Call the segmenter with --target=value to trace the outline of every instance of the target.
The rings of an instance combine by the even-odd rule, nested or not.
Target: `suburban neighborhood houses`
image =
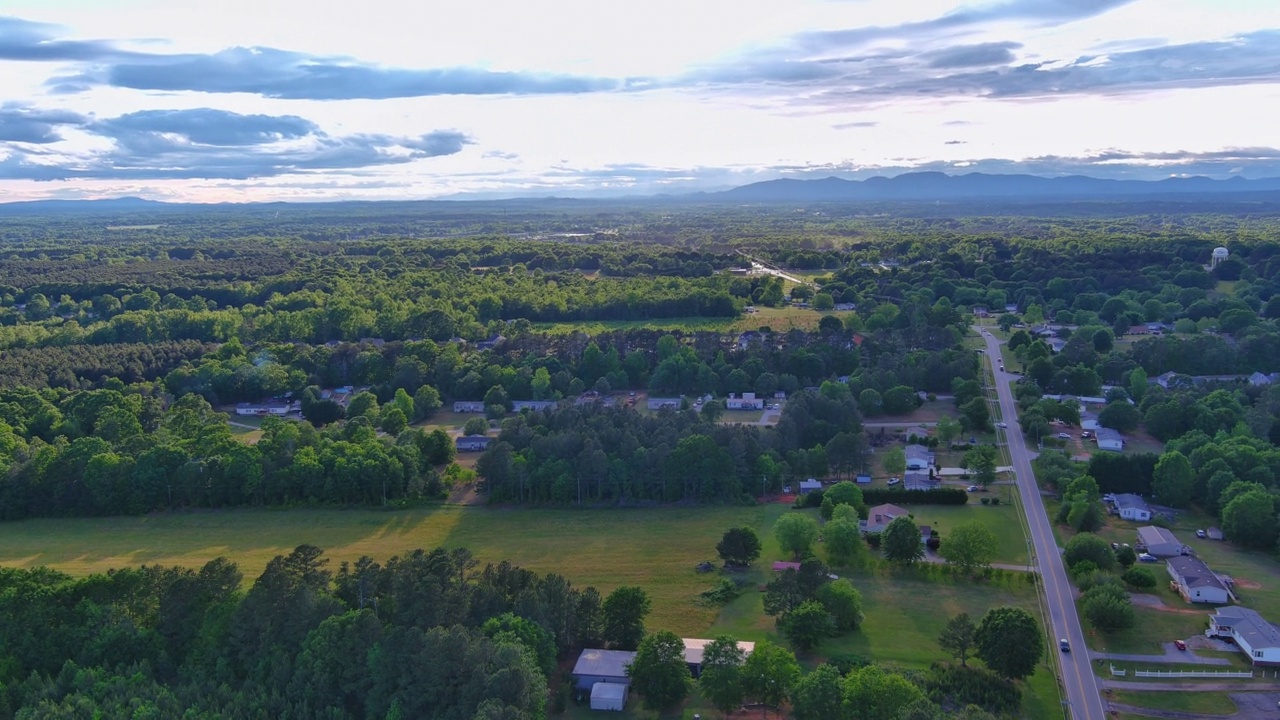
[[[1139,521],[1150,521],[1152,514],[1150,508],[1142,498],[1134,494],[1124,493],[1103,498],[1110,501],[1119,517],[1126,520]]]
[[[1238,606],[1227,606],[1219,609],[1209,617],[1209,627],[1205,632],[1206,636],[1230,640],[1236,644],[1242,652],[1246,654],[1254,665],[1269,666],[1280,665],[1280,630],[1254,610]]]
[[[1231,599],[1231,594],[1227,587],[1205,563],[1196,557],[1189,556],[1183,557],[1169,558],[1166,564],[1174,588],[1187,602],[1200,603],[1227,604]]]

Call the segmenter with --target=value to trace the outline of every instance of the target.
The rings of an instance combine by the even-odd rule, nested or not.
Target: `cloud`
[[[0,106],[0,142],[15,142],[35,144],[51,144],[60,141],[62,137],[58,130],[59,126],[82,125],[89,121],[86,117],[72,112],[53,110],[41,110],[14,103],[6,103]]]
[[[296,116],[246,115],[208,108],[193,109],[144,111],[96,121],[71,116],[85,132],[112,141],[110,150],[79,153],[62,152],[54,147],[39,151],[10,144],[0,166],[0,178],[42,180],[93,179],[245,179],[340,170],[355,171],[459,153],[474,140],[457,130],[437,130],[409,138],[382,134],[328,135],[312,122]]]
[[[164,137],[177,137],[192,143],[217,146],[240,146],[266,144],[288,139],[294,139],[317,133],[320,129],[312,122],[296,116],[245,115],[211,108],[190,110],[149,110],[132,113],[95,123],[93,130],[99,134],[112,137],[127,145],[139,143],[150,145],[152,140]]]
[[[962,45],[924,54],[930,68],[954,68],[999,65],[1004,65],[1014,61],[1015,57],[1012,50],[1022,47],[1021,43],[1011,42],[997,42],[972,45]]]
[[[55,92],[75,92],[102,85],[152,91],[190,91],[212,93],[250,93],[272,98],[322,100],[381,99],[449,95],[487,95],[576,94],[618,89],[627,83],[616,79],[546,73],[502,72],[466,67],[427,69],[386,68],[346,58],[330,58],[265,47],[237,47],[210,54],[133,54],[127,59],[92,67],[75,74],[53,78],[46,84]]]
[[[95,61],[111,58],[123,58],[130,54],[119,50],[110,42],[97,40],[81,41],[57,39],[57,33],[62,29],[57,26],[29,21],[18,18],[0,16],[0,60],[29,61]]]

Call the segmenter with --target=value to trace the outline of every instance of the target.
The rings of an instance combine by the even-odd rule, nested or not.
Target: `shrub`
[[[1020,708],[1021,692],[1015,683],[1004,679],[987,670],[971,667],[934,663],[923,680],[923,686],[930,700],[945,707],[961,707],[972,704],[997,715],[1015,715]]]
[[[1121,576],[1121,580],[1130,587],[1140,590],[1148,590],[1154,588],[1157,583],[1155,576],[1148,568],[1134,567],[1128,570]]]
[[[899,488],[868,488],[863,490],[863,498],[865,503],[870,506],[888,503],[895,504],[902,504],[963,505],[968,502],[968,493],[959,488],[949,487],[941,487],[927,490],[907,490]]]
[[[856,669],[873,664],[870,659],[855,653],[839,653],[828,658],[827,662],[838,670],[842,676]]]

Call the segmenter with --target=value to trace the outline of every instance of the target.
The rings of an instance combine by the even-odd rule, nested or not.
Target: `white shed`
[[[590,710],[623,711],[630,684],[601,682],[597,682],[591,687]]]
[[[823,486],[821,482],[810,477],[809,479],[801,481],[799,484],[799,488],[801,492],[811,492],[821,490]]]

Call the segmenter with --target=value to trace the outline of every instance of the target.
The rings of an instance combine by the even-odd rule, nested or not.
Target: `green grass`
[[[982,506],[975,496],[968,505],[960,506],[910,505],[905,508],[914,515],[914,521],[919,525],[927,525],[939,531],[945,544],[951,530],[961,523],[977,520],[992,531],[997,538],[998,552],[993,562],[1023,565],[1027,563],[1026,541],[1016,507],[1004,502],[998,506]],[[999,493],[994,489],[985,495],[995,496],[1003,493],[1006,488],[1001,487]]]
[[[576,586],[592,585],[605,594],[624,584],[642,585],[654,600],[650,626],[688,634],[705,632],[715,619],[716,609],[697,605],[697,594],[713,586],[718,578],[694,572],[697,562],[716,559],[715,545],[727,527],[749,524],[765,535],[784,506],[596,511],[500,509],[448,506],[392,512],[369,510],[247,510],[174,513],[143,517],[33,520],[0,524],[0,565],[28,567],[45,565],[79,576],[119,567],[152,564],[198,566],[221,555],[236,561],[249,581],[257,577],[270,559],[306,542],[324,548],[332,568],[366,554],[380,561],[416,548],[467,547],[483,562],[509,561],[537,572],[560,572]]]
[[[760,329],[764,325],[776,332],[785,332],[791,329],[813,330],[824,315],[834,315],[842,319],[854,313],[847,311],[818,311],[790,306],[775,308],[756,306],[756,312],[732,318],[710,318],[693,316],[672,318],[626,321],[593,321],[534,324],[537,330],[553,333],[567,333],[580,332],[592,334],[631,329],[654,329],[663,330],[737,332]]]
[[[1203,715],[1231,715],[1237,711],[1237,707],[1226,692],[1187,692],[1112,690],[1109,694],[1110,699],[1127,705],[1149,709],[1175,711]]]
[[[759,423],[765,411],[751,410],[726,410],[721,417],[720,422],[729,424],[738,423]]]
[[[1090,648],[1098,652],[1133,654],[1160,654],[1164,652],[1160,644],[1192,636],[1202,632],[1206,626],[1207,613],[1191,613],[1173,612],[1144,607],[1134,606],[1136,621],[1133,627],[1122,631],[1104,634],[1097,631],[1084,622],[1086,640]]]

